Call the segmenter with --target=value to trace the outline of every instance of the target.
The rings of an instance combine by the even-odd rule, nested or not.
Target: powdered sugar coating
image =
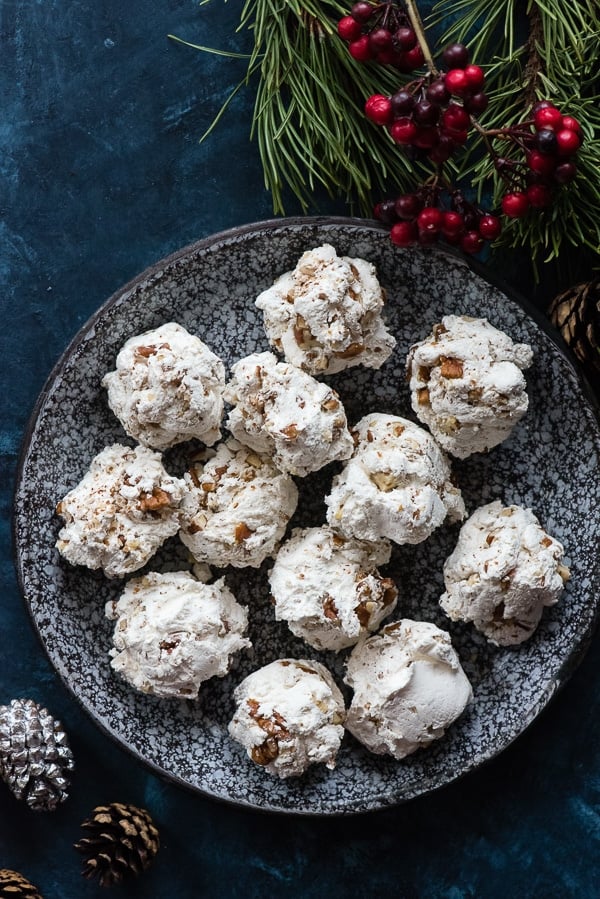
[[[382,540],[375,543],[344,538],[327,526],[317,528],[296,529],[279,550],[269,577],[276,619],[286,621],[291,631],[314,648],[337,651],[355,644],[360,637],[376,630],[384,618],[394,610],[397,600],[397,590],[392,580],[380,576],[377,566],[390,562],[391,547],[388,541]]]
[[[455,521],[464,517],[465,509],[460,490],[453,485],[448,460],[431,435],[410,420],[381,413],[373,413],[362,418],[352,431],[357,442],[353,456],[339,475],[334,478],[330,494],[326,498],[328,523],[345,535],[372,541],[385,537],[399,544],[417,544],[425,539],[446,520]]]
[[[104,375],[102,383],[107,390],[109,406],[120,421],[127,434],[147,446],[161,450],[194,438],[212,446],[220,437],[220,426],[224,408],[222,394],[225,382],[225,369],[221,360],[199,339],[177,323],[169,322],[155,329],[129,339],[117,355],[116,369]]]
[[[183,483],[166,472],[159,453],[141,446],[135,448],[113,443],[92,459],[89,470],[78,485],[58,503],[57,512],[66,522],[57,537],[56,548],[72,565],[83,565],[92,569],[102,569],[108,577],[121,577],[137,570],[146,564],[166,539],[176,533],[179,527],[179,507],[183,494]]]
[[[545,532],[532,510],[515,505],[505,506],[498,500],[477,509],[462,526],[456,547],[444,564],[444,579],[446,590],[440,600],[440,605],[451,619],[470,622],[492,643],[503,646],[521,643],[530,637],[539,623],[545,607],[555,605],[562,593],[570,572],[562,563],[564,552],[562,544]]]
[[[362,259],[339,256],[333,246],[325,244],[304,252],[294,269],[280,276],[271,287],[261,293],[256,301],[256,306],[263,311],[265,330],[271,344],[289,362],[314,375],[334,373],[359,364],[377,369],[387,360],[395,345],[395,339],[387,330],[380,314],[386,299],[373,264]]]
[[[107,603],[105,610],[108,618],[116,622],[113,637],[113,647],[110,651],[111,667],[137,690],[164,698],[196,699],[202,683],[213,677],[222,677],[229,672],[233,655],[252,645],[245,635],[248,621],[247,610],[239,604],[222,579],[210,585],[200,582],[188,572],[178,571],[169,573],[152,572],[130,580],[120,598]]]
[[[400,759],[444,736],[446,730],[462,713],[472,697],[472,689],[448,634],[432,623],[403,619],[386,627],[378,634],[359,644],[349,656],[345,681],[354,689],[354,695],[347,714],[346,728],[372,752]]]
[[[333,461],[350,457],[353,445],[347,426],[345,411],[337,394],[333,389],[292,365],[279,362],[271,352],[253,354],[238,361],[232,368],[232,377],[226,387],[225,399],[234,406],[228,416],[227,425],[235,438],[258,451],[271,456],[279,470],[303,477]]]
[[[279,471],[269,457],[243,446],[232,438],[218,446],[216,452],[204,464],[194,463],[184,477],[186,488],[182,502],[180,538],[193,554],[195,560],[221,567],[232,565],[236,567],[259,567],[265,559],[274,553],[296,508],[298,496],[297,487],[290,476]]]
[[[522,372],[531,365],[533,353],[530,345],[514,343],[508,335],[492,326],[488,320],[467,316],[447,315],[434,327],[430,337],[413,345],[409,351],[407,364],[413,410],[447,452],[462,459],[476,452],[486,452],[506,439],[528,408],[526,382]]]
[[[345,708],[342,695],[326,667],[319,662],[300,659],[279,659],[248,675],[235,690],[236,711],[229,725],[229,735],[245,748],[248,756],[270,774],[284,779],[301,775],[312,765],[324,763],[329,770],[335,768],[336,756],[344,735]]]

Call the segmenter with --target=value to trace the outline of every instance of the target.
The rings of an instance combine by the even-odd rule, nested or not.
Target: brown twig
[[[544,39],[542,18],[536,0],[530,0],[527,11],[529,22],[529,34],[526,46],[527,60],[524,72],[524,89],[523,98],[525,108],[531,108],[536,102],[537,96],[536,92],[539,80],[539,75],[543,68],[543,62],[538,51],[538,45],[543,45]]]

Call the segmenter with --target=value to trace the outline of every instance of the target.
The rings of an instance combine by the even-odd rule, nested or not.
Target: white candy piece
[[[353,449],[353,442],[348,430],[345,412],[339,397],[334,390],[292,365],[278,362],[273,354],[266,352],[251,355],[237,362],[232,369],[232,378],[225,389],[225,400],[233,405],[227,423],[234,437],[259,452],[271,455],[277,468],[294,475],[304,476],[335,460],[349,458]]]
[[[423,541],[446,520],[455,521],[464,519],[465,509],[460,490],[452,484],[450,467],[446,456],[429,433],[409,420],[397,416],[373,413],[362,418],[353,430],[357,443],[354,455],[333,481],[331,492],[326,498],[328,523],[345,536],[372,541],[385,537],[398,544],[416,544]]]
[[[188,572],[180,571],[162,574],[155,572],[130,580],[120,598],[107,603],[105,610],[108,618],[116,622],[113,638],[114,648],[110,650],[111,667],[137,690],[163,698],[196,699],[202,683],[213,677],[222,677],[229,672],[234,654],[252,645],[245,636],[247,625],[247,610],[239,604],[222,579],[210,585],[197,580]]]
[[[564,552],[563,545],[546,533],[531,510],[515,505],[505,506],[498,500],[476,510],[462,526],[456,548],[446,561],[444,567],[445,592],[440,599],[440,605],[452,620],[471,622],[494,644],[504,646],[518,644],[528,639],[537,627],[545,607],[557,603],[569,575],[569,569],[561,564]]]
[[[447,729],[462,713],[472,698],[472,690],[447,633],[430,623],[405,619],[387,626],[378,634],[359,644],[349,657],[345,682],[354,689],[354,695],[347,715],[346,728],[373,753],[390,755],[397,759],[401,759],[441,738]]]
[[[185,476],[186,489],[182,503],[180,539],[190,550],[196,560],[222,567],[229,565],[236,567],[259,567],[265,559],[274,553],[296,508],[298,496],[297,487],[290,476],[279,471],[268,456],[257,453],[231,439],[218,446],[216,453],[204,464],[194,464]]]
[[[66,522],[58,536],[56,548],[72,565],[83,565],[91,569],[102,569],[108,577],[122,577],[139,569],[147,562],[167,538],[177,533],[179,526],[179,507],[184,491],[184,482],[172,477],[164,470],[160,453],[141,446],[134,448],[116,444],[107,447],[93,459],[89,470],[78,485],[59,502],[56,511]]]
[[[382,620],[392,612],[397,602],[397,589],[391,580],[381,576],[376,566],[389,562],[391,551],[390,543],[384,540],[374,543],[343,537],[327,527],[294,529],[291,538],[281,546],[269,577],[276,619],[286,621],[292,633],[303,639],[313,648],[337,651],[355,644],[360,637],[377,630]]]
[[[229,734],[245,748],[249,757],[272,775],[284,778],[301,775],[311,764],[324,763],[329,770],[334,768],[338,750],[344,734],[345,709],[342,695],[328,670],[321,664],[314,661],[291,659],[279,659],[246,676],[234,692],[237,709],[229,725]]]
[[[325,244],[303,254],[293,271],[286,272],[256,299],[256,306],[263,311],[265,330],[271,344],[289,362],[313,375],[334,373],[359,364],[379,369],[390,355],[395,345],[395,339],[387,330],[381,315],[386,296],[378,281],[374,265],[360,258],[339,257],[331,245]]]
[[[120,421],[126,433],[144,445],[163,451],[176,444],[195,438],[210,446],[220,438],[220,428],[224,405],[222,395],[225,382],[225,370],[222,361],[198,338],[178,324],[171,322],[129,339],[120,351],[116,360],[116,369],[105,375],[101,384],[107,389],[109,406]]]
[[[408,354],[407,371],[410,381],[412,407],[420,421],[424,423],[446,451],[461,459],[477,452],[486,452],[506,439],[528,408],[528,399],[523,371],[531,365],[533,353],[528,344],[515,344],[509,336],[492,326],[487,320],[448,314],[434,328],[430,337],[412,346]]]

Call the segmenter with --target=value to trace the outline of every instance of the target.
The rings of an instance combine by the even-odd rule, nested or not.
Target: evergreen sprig
[[[411,190],[432,171],[408,155],[392,141],[385,128],[379,128],[364,118],[364,101],[372,94],[390,95],[412,78],[388,67],[356,63],[335,31],[338,19],[347,14],[351,3],[332,0],[245,0],[238,29],[252,35],[245,76],[233,91],[206,134],[210,132],[239,88],[257,82],[251,133],[257,141],[267,189],[271,192],[275,214],[284,213],[284,194],[290,189],[306,211],[320,190],[356,204],[361,213],[370,215],[375,201],[383,196]],[[561,191],[552,209],[509,222],[498,243],[508,247],[528,247],[535,265],[558,257],[565,242],[600,253],[600,143],[600,116],[597,48],[600,42],[600,6],[596,0],[527,0],[526,5],[516,0],[441,0],[426,21],[427,35],[439,34],[438,48],[456,40],[469,45],[472,60],[485,68],[489,106],[481,118],[481,131],[469,140],[467,152],[446,163],[448,177],[476,190],[480,198],[498,205],[505,187],[487,150],[491,143],[481,132],[504,128],[525,121],[536,99],[548,99],[580,120],[586,140],[577,155],[578,176],[573,184]],[[507,142],[501,154],[510,158],[519,152]],[[239,57],[244,55],[197,46],[201,50]],[[440,35],[441,22],[452,24]]]
[[[254,44],[249,52],[245,78],[233,91],[257,81],[251,136],[256,139],[264,172],[265,186],[271,193],[275,214],[284,213],[284,190],[291,190],[305,210],[312,204],[319,189],[357,205],[361,213],[371,215],[374,194],[383,194],[390,183],[408,189],[415,178],[415,165],[399,151],[388,134],[365,120],[363,109],[366,98],[373,93],[392,94],[405,79],[392,69],[371,65],[358,67],[336,32],[336,21],[347,12],[347,5],[336,0],[287,0],[283,3],[272,0],[246,0],[241,13],[238,30],[249,30]],[[228,53],[197,46],[203,51]],[[224,111],[223,106],[208,132]]]
[[[539,99],[549,99],[578,119],[583,129],[585,140],[577,155],[578,174],[574,182],[560,192],[552,208],[541,214],[534,211],[524,218],[512,220],[503,230],[499,243],[509,247],[529,247],[534,265],[557,258],[565,242],[600,254],[600,168],[597,161],[600,155],[600,81],[598,77],[597,50],[600,40],[600,6],[593,0],[575,3],[570,0],[528,0],[526,7],[511,0],[443,0],[436,5],[432,22],[451,21],[451,25],[440,35],[440,45],[459,39],[469,44],[472,57],[484,66],[486,73],[486,90],[490,103],[480,122],[488,130],[506,127],[526,120],[532,105]],[[470,179],[480,196],[487,191],[498,204],[505,187],[494,166],[492,156],[483,152],[483,138],[471,142],[469,156],[461,170],[461,177]],[[514,158],[517,149],[499,141],[497,146],[507,158]]]

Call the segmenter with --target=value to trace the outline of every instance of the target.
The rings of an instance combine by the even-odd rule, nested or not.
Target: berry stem
[[[433,76],[438,76],[439,72],[436,67],[433,58],[425,33],[425,29],[418,10],[415,0],[406,0],[406,5],[411,24],[415,32],[420,47],[423,53],[427,67]]]

